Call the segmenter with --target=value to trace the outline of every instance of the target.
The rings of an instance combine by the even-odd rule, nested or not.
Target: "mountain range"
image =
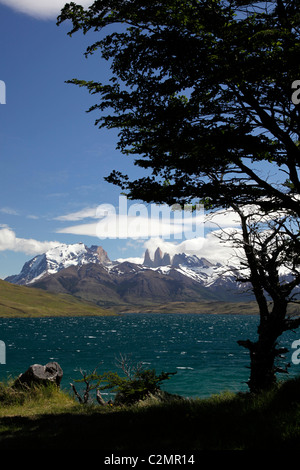
[[[127,261],[111,261],[106,252],[101,246],[94,246],[88,247],[82,243],[68,245],[62,244],[26,262],[19,274],[8,277],[4,280],[10,283],[42,289],[52,293],[69,294],[82,300],[95,303],[99,306],[108,307],[131,305],[148,305],[175,302],[181,302],[238,301],[245,300],[245,294],[241,292],[241,287],[236,283],[234,268],[229,268],[219,263],[214,263],[205,258],[183,253],[172,256],[158,248],[152,258],[148,249],[145,253],[143,262],[138,264]],[[246,296],[246,301],[252,300]]]

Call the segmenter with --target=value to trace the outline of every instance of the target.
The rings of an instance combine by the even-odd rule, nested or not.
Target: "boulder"
[[[63,370],[57,362],[50,362],[45,365],[35,364],[30,366],[25,372],[21,374],[16,381],[15,385],[26,385],[30,386],[34,384],[48,384],[49,382],[54,383],[59,387],[63,374]]]

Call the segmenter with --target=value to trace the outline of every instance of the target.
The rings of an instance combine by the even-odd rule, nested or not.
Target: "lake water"
[[[8,376],[16,377],[34,363],[45,364],[51,361],[57,361],[61,366],[64,373],[61,387],[70,392],[70,382],[81,377],[78,369],[92,371],[96,366],[99,373],[111,370],[122,372],[115,364],[120,354],[129,356],[133,364],[143,362],[145,368],[155,369],[157,373],[164,372],[177,372],[161,387],[169,392],[191,397],[204,397],[227,390],[234,391],[242,391],[247,390],[246,382],[249,376],[249,355],[247,350],[236,343],[240,339],[255,339],[258,320],[258,316],[246,315],[146,314],[129,314],[112,317],[93,317],[0,319],[0,340],[4,341],[6,348],[6,364],[0,364],[0,380],[5,380]],[[286,357],[291,362],[291,343],[300,338],[300,330],[295,333],[290,332],[282,337],[281,344],[289,348],[290,352]],[[292,365],[289,376],[296,375],[300,372],[300,365]]]

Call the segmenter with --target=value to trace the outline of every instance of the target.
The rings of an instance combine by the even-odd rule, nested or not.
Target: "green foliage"
[[[102,376],[96,373],[97,369],[96,367],[93,372],[89,372],[83,371],[81,368],[79,371],[82,377],[81,379],[76,379],[75,382],[86,385],[84,390],[83,395],[78,392],[76,388],[72,383],[70,384],[73,391],[75,395],[81,404],[86,404],[89,402],[90,396],[90,392],[94,390],[98,390],[101,382],[102,380]]]
[[[162,382],[169,379],[171,375],[176,373],[169,373],[161,372],[161,374],[157,375],[155,370],[145,369],[147,370],[136,370],[132,377],[122,377],[115,373],[111,372],[107,373],[102,376],[104,382],[107,382],[107,385],[101,386],[100,389],[109,389],[114,392],[117,392],[115,404],[132,404],[144,399],[150,394],[155,395],[160,389]]]
[[[123,377],[116,372],[109,371],[102,374],[97,374],[96,369],[91,373],[80,370],[82,377],[81,379],[76,379],[75,382],[85,385],[84,393],[80,395],[72,383],[71,386],[80,403],[85,404],[89,402],[90,392],[96,389],[97,393],[97,401],[101,400],[101,404],[104,404],[100,392],[104,390],[109,390],[113,393],[117,393],[114,402],[115,405],[129,405],[142,400],[149,395],[154,395],[158,392],[163,381],[167,380],[177,372],[169,373],[162,372],[157,376],[155,369],[143,369],[139,363],[137,366],[131,366],[127,358],[121,357],[119,364],[124,372]]]
[[[263,204],[272,197],[272,207],[287,208],[300,215],[299,204],[292,195],[300,193],[299,171],[300,151],[298,143],[300,131],[299,107],[292,105],[292,82],[300,78],[300,66],[297,60],[300,50],[300,18],[297,2],[264,2],[217,0],[191,1],[169,0],[165,2],[142,0],[97,0],[88,10],[73,3],[65,5],[57,24],[70,19],[73,25],[70,35],[81,29],[84,33],[95,31],[96,41],[87,48],[87,55],[98,53],[111,64],[111,76],[108,83],[74,79],[69,82],[86,87],[99,101],[89,109],[98,113],[96,124],[109,129],[115,128],[119,130],[118,148],[126,155],[133,155],[136,165],[147,171],[146,176],[135,180],[114,170],[106,179],[126,191],[130,198],[160,203],[181,204],[197,199],[209,201],[211,207],[227,207],[230,203]],[[283,169],[291,183],[289,192],[284,181],[276,181],[276,185],[268,179],[270,174],[279,174]]]

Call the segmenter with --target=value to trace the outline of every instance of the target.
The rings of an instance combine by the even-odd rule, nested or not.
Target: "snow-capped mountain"
[[[66,292],[84,298],[92,298],[98,303],[108,299],[113,299],[119,303],[129,298],[131,302],[143,299],[158,299],[167,301],[180,300],[219,299],[223,300],[232,296],[232,291],[239,295],[239,289],[235,280],[234,268],[229,269],[219,263],[213,263],[205,258],[194,255],[177,254],[172,257],[167,253],[163,254],[159,247],[152,258],[146,249],[143,262],[135,263],[124,260],[111,261],[101,246],[88,247],[82,243],[69,245],[62,244],[38,256],[25,263],[20,273],[5,279],[7,282],[41,288],[55,292]]]
[[[235,290],[238,288],[236,282],[236,268],[225,266],[220,263],[214,263],[203,257],[199,257],[196,255],[188,255],[184,253],[176,254],[172,257],[168,254],[163,254],[159,247],[157,248],[152,259],[148,250],[145,252],[143,265],[151,269],[166,275],[170,273],[178,272],[182,275],[194,280],[203,286],[213,288],[219,286],[234,288]]]
[[[20,273],[4,279],[11,283],[42,289],[55,293],[69,294],[105,307],[144,306],[152,308],[159,304],[198,302],[223,301],[229,302],[254,300],[249,287],[245,282],[240,284],[235,281],[240,274],[235,266],[227,266],[212,261],[200,256],[183,253],[172,255],[162,252],[158,247],[152,257],[147,249],[144,255],[144,259],[136,260],[119,260],[111,261],[101,245],[88,247],[82,243],[70,245],[61,244],[43,254],[36,256],[24,264]]]
[[[21,285],[27,285],[37,281],[46,275],[50,274],[54,274],[70,266],[81,266],[85,264],[94,263],[98,264],[109,265],[111,262],[102,247],[96,246],[92,246],[89,248],[82,243],[69,245],[65,244],[61,244],[56,247],[49,250],[45,253],[37,256],[25,263],[20,273],[19,274],[7,277],[5,280],[9,282]]]

